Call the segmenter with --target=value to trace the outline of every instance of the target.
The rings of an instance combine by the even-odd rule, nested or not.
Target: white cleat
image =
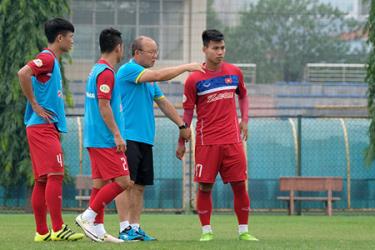
[[[124,241],[125,240],[119,239],[117,238],[107,233],[106,233],[102,239],[104,242],[115,243],[123,243]]]
[[[96,229],[94,223],[87,220],[85,220],[82,218],[82,214],[79,214],[76,218],[75,220],[77,225],[83,230],[87,237],[91,239],[96,242],[103,242],[103,239],[99,238],[96,232]]]

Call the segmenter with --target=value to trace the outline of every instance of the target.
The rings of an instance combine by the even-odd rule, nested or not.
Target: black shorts
[[[127,140],[127,149],[126,154],[130,173],[130,177],[136,184],[141,185],[153,185],[154,176],[153,163],[153,158],[152,145],[135,141]]]

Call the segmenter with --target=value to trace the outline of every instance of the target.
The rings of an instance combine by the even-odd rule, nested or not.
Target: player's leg
[[[199,185],[197,195],[197,212],[202,228],[202,235],[200,239],[200,241],[208,241],[213,239],[213,234],[211,225],[210,221],[212,212],[212,190],[213,184],[211,183],[199,183]]]
[[[218,171],[218,167],[221,161],[220,150],[219,145],[211,145],[205,146],[197,145],[195,149],[195,163],[196,163],[194,171],[194,181],[200,183],[197,192],[197,196],[196,205],[198,216],[200,220],[202,228],[202,235],[199,241],[208,241],[213,239],[213,233],[210,220],[212,212],[212,188],[216,178]]]
[[[88,148],[91,162],[92,160],[93,180],[101,179],[94,186],[99,189],[92,200],[89,207],[81,214],[76,217],[76,222],[84,231],[87,236],[93,240],[99,242],[108,240],[112,242],[120,243],[123,240],[119,240],[109,235],[105,232],[104,225],[102,226],[96,227],[94,223],[96,219],[100,218],[100,213],[104,212],[104,207],[114,199],[119,194],[130,186],[130,181],[127,162],[124,154],[117,153],[115,148],[103,148],[99,149],[95,148]],[[100,181],[106,181],[114,179],[114,182],[105,183]]]
[[[139,143],[139,146],[142,157],[138,168],[137,177],[135,180],[135,184],[131,191],[131,199],[130,220],[131,228],[135,231],[142,236],[141,240],[146,241],[152,241],[157,239],[149,235],[141,228],[140,223],[141,214],[143,209],[144,203],[144,191],[146,185],[153,185],[154,178],[153,161],[153,157],[152,146],[148,144],[143,143]]]
[[[33,210],[34,217],[36,225],[36,233],[34,239],[34,241],[38,242],[41,241],[46,241],[50,240],[50,232],[47,225],[47,208],[45,198],[46,181],[46,177],[37,179],[35,180],[31,198],[31,202]]]
[[[130,214],[133,209],[133,202],[131,199],[131,193],[134,187],[134,186],[126,190],[117,196],[115,200],[116,204],[116,207],[120,223],[119,239],[126,241],[140,240],[142,238],[135,230],[131,228],[130,223]],[[127,140],[127,149],[126,153],[130,175],[130,179],[133,181],[136,181],[138,172],[138,169],[141,162],[142,156],[140,149],[140,144],[137,142]]]
[[[237,217],[238,222],[239,240],[258,240],[249,234],[248,229],[248,221],[250,206],[250,200],[246,186],[247,172],[247,168],[246,159],[242,143],[238,144],[233,144],[223,145],[223,157],[224,155],[223,163],[220,169],[220,174],[225,184],[226,183],[230,182],[234,196],[234,210]]]
[[[52,230],[51,239],[56,241],[56,232],[59,232],[64,229],[64,232],[70,232],[63,240],[75,240],[82,239],[83,235],[72,232],[67,226],[63,224],[62,213],[62,184],[64,171],[64,167],[62,153],[62,149],[60,141],[60,135],[53,124],[42,124],[28,127],[26,131],[30,149],[30,153],[32,160],[35,179],[43,178],[46,182],[45,185],[38,182],[35,190],[34,203],[38,208],[43,210],[45,206],[42,202],[46,205],[50,213],[52,225]],[[47,239],[47,237],[36,237],[42,235],[36,235],[35,240],[39,241]],[[42,210],[40,216],[38,214],[38,220],[43,217],[44,212]],[[43,197],[35,197],[41,195],[44,189]]]

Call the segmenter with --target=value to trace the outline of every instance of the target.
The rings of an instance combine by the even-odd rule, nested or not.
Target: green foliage
[[[372,49],[368,59],[368,64],[366,80],[368,84],[368,89],[367,93],[368,99],[368,110],[371,121],[369,128],[369,145],[367,149],[366,148],[366,152],[365,159],[368,166],[375,160],[375,105],[374,101],[375,95],[375,2],[371,1],[369,20],[368,19],[367,27],[369,35],[368,40],[368,44],[372,45]]]
[[[241,13],[240,25],[232,28],[226,37],[227,59],[232,62],[255,63],[257,67],[257,82],[264,83],[272,83],[276,81],[302,81],[304,66],[308,63],[324,62],[329,63],[338,63],[355,61],[356,63],[363,62],[364,49],[356,52],[357,56],[349,55],[349,44],[340,40],[339,35],[343,32],[361,29],[363,25],[352,19],[346,18],[344,14],[330,5],[323,4],[316,0],[263,0],[251,5]]]
[[[33,0],[19,0],[17,1],[5,0],[0,1],[0,50],[2,53],[0,59],[0,81],[2,85],[0,89],[0,185],[4,187],[10,187],[18,184],[32,181],[31,166],[23,121],[23,117],[26,99],[22,94],[17,77],[17,71],[26,63],[33,58],[42,48],[46,47],[47,41],[44,34],[44,30],[43,26],[44,22],[53,17],[62,16],[68,12],[69,8],[66,0],[61,1],[45,0],[41,1]]]

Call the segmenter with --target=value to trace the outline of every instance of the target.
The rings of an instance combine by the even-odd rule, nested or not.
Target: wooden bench
[[[91,176],[85,175],[77,175],[75,181],[75,187],[78,193],[79,194],[75,196],[75,198],[79,203],[79,207],[82,207],[83,204],[88,202],[90,199],[90,194],[92,187],[92,181]]]
[[[342,177],[280,177],[280,191],[289,191],[289,196],[280,196],[276,199],[287,201],[289,210],[289,215],[293,215],[295,210],[295,201],[321,201],[325,202],[326,206],[326,212],[328,216],[332,216],[332,202],[342,199],[339,197],[333,197],[333,191],[341,192],[343,187]],[[308,191],[320,192],[327,191],[327,196],[323,197],[301,196],[296,196],[295,192],[300,191]]]

